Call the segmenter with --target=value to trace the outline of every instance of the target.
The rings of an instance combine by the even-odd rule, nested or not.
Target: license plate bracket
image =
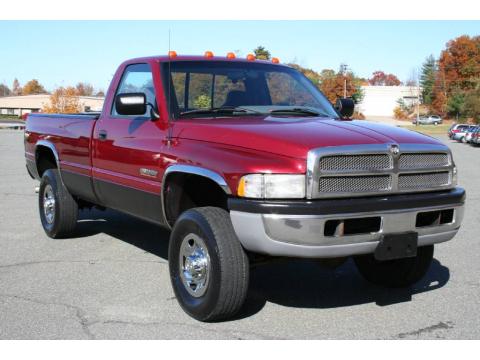
[[[415,257],[417,255],[418,237],[418,233],[414,232],[403,232],[405,233],[386,234],[383,236],[375,250],[374,255],[375,259],[381,261],[391,260],[411,257]]]

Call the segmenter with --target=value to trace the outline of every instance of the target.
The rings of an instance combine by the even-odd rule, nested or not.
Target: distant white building
[[[403,99],[406,105],[417,104],[417,99],[422,90],[421,88],[413,86],[362,86],[362,88],[364,95],[362,102],[357,105],[357,109],[366,116],[370,116],[393,117],[393,109],[398,106],[398,100]]]
[[[0,97],[0,115],[14,115],[21,116],[27,113],[40,111],[44,106],[50,104],[50,94],[43,94],[39,95],[11,96],[4,97]],[[79,101],[81,106],[82,112],[91,111],[101,111],[103,106],[104,98],[102,97],[84,96],[80,96]]]

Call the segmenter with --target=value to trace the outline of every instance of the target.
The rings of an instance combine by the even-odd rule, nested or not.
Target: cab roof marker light
[[[246,58],[248,61],[254,61],[256,59],[255,55],[251,54],[248,54]]]
[[[212,51],[205,51],[204,56],[204,57],[208,58],[212,58],[214,55]]]
[[[173,58],[177,57],[177,55],[176,51],[171,50],[171,51],[168,52],[168,57]]]
[[[280,62],[278,58],[277,57],[273,57],[271,60],[272,63],[278,64]]]
[[[228,52],[226,56],[227,59],[235,59],[236,57],[234,53],[232,52]]]

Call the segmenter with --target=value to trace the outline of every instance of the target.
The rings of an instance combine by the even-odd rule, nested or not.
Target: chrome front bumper
[[[464,204],[457,204],[448,206],[442,206],[372,212],[362,212],[325,215],[311,215],[265,214],[231,210],[230,215],[237,236],[244,248],[250,251],[275,256],[301,257],[308,258],[321,258],[340,257],[363,254],[373,253],[379,242],[384,234],[408,232],[418,232],[418,247],[447,241],[453,238],[457,232],[462,222],[464,211]],[[379,231],[363,234],[336,236],[325,236],[324,231],[325,224],[328,220],[366,218],[369,217],[381,217]],[[453,209],[453,218],[451,222],[444,224],[425,227],[416,227],[417,213]]]

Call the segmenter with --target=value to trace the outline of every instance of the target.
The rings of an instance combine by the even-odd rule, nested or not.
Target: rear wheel
[[[437,126],[439,124],[436,120],[434,123],[434,126]]]
[[[169,264],[171,281],[177,300],[186,313],[199,321],[215,321],[232,317],[240,309],[244,302],[247,294],[249,278],[249,263],[246,254],[236,236],[228,212],[220,208],[210,207],[189,209],[179,217],[175,224],[170,238],[169,251]]]
[[[364,255],[355,257],[354,261],[361,275],[368,281],[377,285],[394,288],[408,287],[420,280],[427,272],[431,264],[433,258],[434,248],[432,245],[417,248],[417,257],[406,258],[384,261],[379,261],[375,259],[373,254]]]
[[[64,186],[60,178],[58,169],[49,169],[44,172],[42,177],[39,189],[39,212],[42,225],[45,232],[50,238],[63,238],[72,236],[75,230],[78,214],[78,206],[76,201]]]
[[[468,142],[466,141],[466,137],[464,135],[461,139],[462,144],[463,143],[464,143]]]

